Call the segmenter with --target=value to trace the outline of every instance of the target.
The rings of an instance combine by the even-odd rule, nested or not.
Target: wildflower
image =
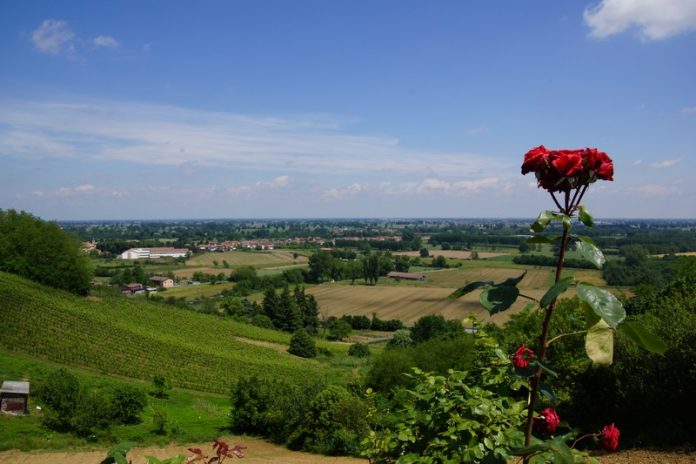
[[[555,410],[551,408],[546,408],[541,411],[539,416],[534,418],[534,427],[538,433],[554,433],[556,430],[560,422],[560,419]]]

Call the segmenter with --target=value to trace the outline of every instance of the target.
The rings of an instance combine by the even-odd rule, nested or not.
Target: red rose
[[[575,176],[583,171],[583,157],[576,151],[564,150],[558,152],[559,156],[552,162],[553,166],[562,177],[571,177]]]
[[[543,145],[538,146],[525,153],[524,162],[522,166],[522,173],[523,175],[533,171],[535,172],[539,170],[540,168],[545,166],[548,158],[549,152]]]
[[[614,423],[604,427],[601,433],[601,437],[602,445],[605,450],[609,452],[615,452],[618,448],[618,444],[620,433],[619,429],[615,427]]]
[[[610,160],[609,162],[605,162],[601,164],[599,168],[597,169],[596,174],[597,178],[602,180],[613,181],[613,164]]]
[[[526,347],[524,343],[522,343],[515,352],[512,358],[513,365],[516,369],[528,367],[529,361],[533,360],[535,355],[533,351]]]
[[[555,410],[551,408],[544,408],[539,416],[534,418],[534,428],[536,432],[541,434],[554,433],[556,430],[560,422],[560,419]]]

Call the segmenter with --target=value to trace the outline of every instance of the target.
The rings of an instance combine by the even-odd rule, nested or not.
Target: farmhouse
[[[417,273],[395,272],[388,272],[387,277],[394,279],[398,279],[413,280],[422,281],[426,279],[426,274]]]
[[[145,293],[145,289],[143,285],[139,283],[130,283],[122,286],[121,290],[123,294],[128,295],[132,295]]]
[[[28,413],[28,400],[30,383],[25,381],[4,381],[0,389],[0,412],[4,414],[12,414],[19,415]]]
[[[149,280],[154,283],[158,286],[164,288],[170,288],[174,286],[174,282],[171,278],[163,276],[154,276],[149,279]]]
[[[132,248],[125,251],[118,258],[126,260],[139,259],[152,259],[168,257],[175,258],[187,257],[189,253],[187,249],[181,249],[165,247],[156,247],[154,248]]]

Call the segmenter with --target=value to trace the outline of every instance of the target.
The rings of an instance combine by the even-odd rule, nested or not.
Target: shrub
[[[80,385],[78,379],[66,369],[62,368],[49,374],[45,380],[39,384],[36,395],[40,402],[42,402],[45,409],[44,414],[44,423],[50,428],[61,431],[67,431],[71,429],[71,419],[78,406],[80,398]]]
[[[154,433],[161,435],[165,435],[167,426],[169,423],[169,417],[165,410],[161,409],[163,408],[153,406],[152,409],[153,412],[152,416],[154,428]]]
[[[353,343],[349,348],[348,355],[350,356],[362,358],[363,357],[368,357],[370,354],[369,346],[367,344],[359,343]]]
[[[147,404],[147,396],[141,389],[127,385],[114,388],[111,393],[112,399],[112,417],[114,421],[124,424],[131,424],[140,422],[140,414]]]
[[[317,353],[315,341],[307,331],[302,328],[294,333],[290,341],[288,352],[294,355],[305,358],[311,358],[315,357]]]
[[[156,375],[153,379],[153,385],[154,389],[151,393],[151,395],[157,398],[167,398],[168,396],[167,391],[172,388],[169,379],[164,376],[160,375]]]
[[[71,427],[74,432],[81,436],[92,436],[103,430],[107,429],[111,424],[113,411],[111,400],[107,394],[99,390],[90,390],[83,389],[80,393],[78,404],[71,418]]]
[[[406,329],[398,329],[394,334],[394,335],[387,345],[388,348],[402,348],[407,347],[412,345],[413,343],[410,330]]]
[[[263,314],[257,314],[252,317],[251,321],[252,325],[263,328],[271,329],[274,327],[271,319],[267,316]]]
[[[456,320],[446,320],[442,315],[427,315],[418,319],[411,330],[411,338],[415,344],[424,342],[433,338],[442,337],[455,337],[465,333],[464,329],[460,321]]]
[[[350,335],[352,330],[351,325],[343,319],[333,319],[330,324],[329,329],[329,338],[335,340],[342,340]]]

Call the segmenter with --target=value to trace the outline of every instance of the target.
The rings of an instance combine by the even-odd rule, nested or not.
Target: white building
[[[141,259],[151,259],[168,257],[175,258],[188,257],[188,249],[181,249],[160,247],[158,248],[132,248],[125,251],[118,258],[126,260]]]

